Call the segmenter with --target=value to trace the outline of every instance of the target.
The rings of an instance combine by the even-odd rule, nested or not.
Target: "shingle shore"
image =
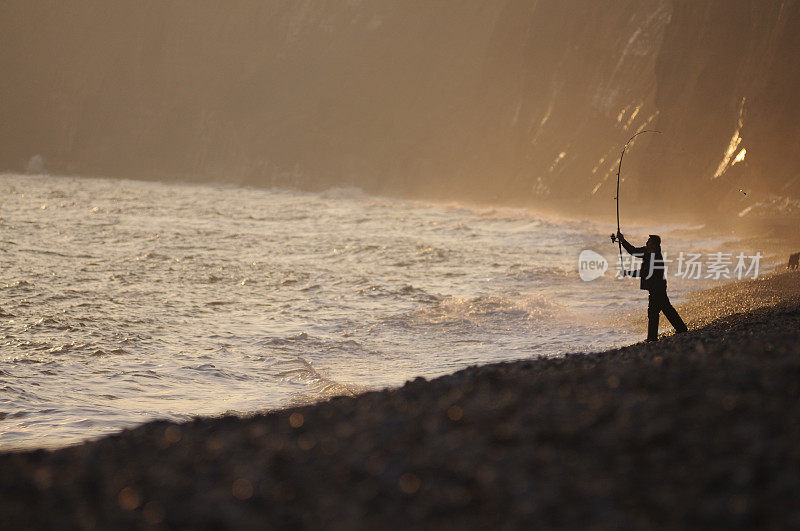
[[[102,439],[59,450],[0,454],[0,521],[9,528],[25,527],[94,528],[178,527],[201,528],[251,527],[358,528],[540,527],[599,528],[656,527],[773,528],[800,527],[800,302],[792,290],[781,288],[783,295],[767,306],[719,319],[689,333],[606,352],[473,367],[429,382],[419,378],[398,388],[245,418],[229,417],[198,419],[184,424],[154,422]],[[775,280],[797,289],[800,274]]]

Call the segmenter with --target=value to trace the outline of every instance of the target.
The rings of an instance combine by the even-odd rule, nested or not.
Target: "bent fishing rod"
[[[618,243],[620,270],[623,278],[625,275],[622,259],[622,247],[620,239],[616,236],[621,232],[620,225],[620,216],[619,203],[620,187],[621,169],[624,156],[626,150],[633,140],[638,136],[645,133],[661,133],[661,131],[653,130],[642,130],[633,135],[625,144],[621,152],[618,168],[617,177],[616,198],[615,196],[616,204],[617,233],[611,235],[611,241]]]

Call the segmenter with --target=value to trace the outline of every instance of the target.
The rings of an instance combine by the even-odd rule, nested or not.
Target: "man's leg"
[[[662,310],[670,322],[677,332],[686,332],[688,329],[684,322],[671,304],[668,298],[665,293],[664,300],[662,304]]]
[[[659,316],[661,309],[661,303],[660,298],[657,293],[649,292],[648,313],[648,330],[647,341],[656,341],[658,337],[658,332]]]

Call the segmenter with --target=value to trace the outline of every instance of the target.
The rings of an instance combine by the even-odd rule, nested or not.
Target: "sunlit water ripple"
[[[579,280],[576,265],[579,250],[593,248],[615,256],[605,228],[586,222],[556,222],[524,210],[474,208],[371,197],[352,189],[335,189],[321,193],[107,179],[0,175],[2,268],[0,287],[0,448],[55,446],[98,436],[154,418],[184,419],[191,416],[270,409],[295,403],[400,384],[416,376],[434,377],[477,363],[601,349],[630,343],[641,338],[608,326],[606,316],[646,304],[631,282],[614,281],[609,274],[591,283]],[[689,288],[678,284],[672,291],[679,293]]]

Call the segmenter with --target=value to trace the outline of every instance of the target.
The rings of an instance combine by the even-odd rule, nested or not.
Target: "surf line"
[[[645,133],[661,133],[661,131],[655,130],[643,130],[634,134],[625,144],[621,152],[618,168],[617,176],[616,197],[615,196],[616,204],[617,233],[611,235],[611,241],[618,243],[620,272],[624,272],[622,256],[622,248],[621,243],[616,235],[621,232],[620,223],[620,209],[619,205],[620,189],[620,181],[622,164],[625,152],[634,139],[638,136]]]

